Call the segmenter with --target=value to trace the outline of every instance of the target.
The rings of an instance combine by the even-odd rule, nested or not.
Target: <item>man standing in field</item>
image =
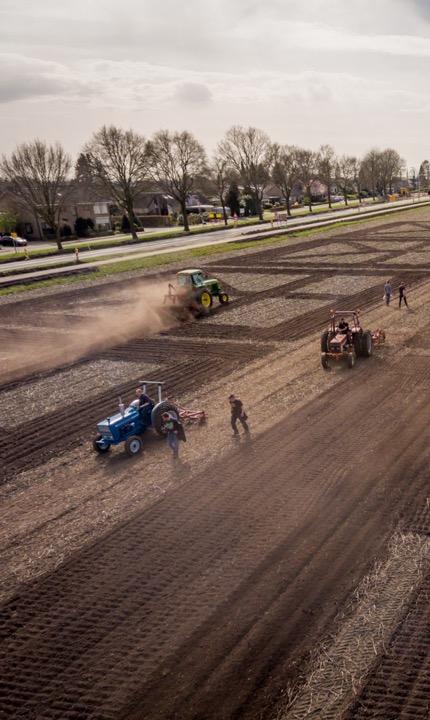
[[[172,451],[174,463],[179,460],[179,441],[186,442],[186,438],[183,426],[178,420],[173,417],[171,413],[165,412],[162,416],[162,430],[166,435],[167,445]]]
[[[239,432],[237,426],[238,419],[244,429],[245,435],[249,436],[249,428],[247,422],[247,415],[243,408],[243,403],[232,394],[229,397],[229,401],[231,409],[231,424],[233,431],[233,437],[239,437]]]
[[[401,307],[402,300],[407,308],[409,309],[408,302],[407,304],[406,290],[406,286],[405,284],[402,280],[399,286],[399,310]]]
[[[392,292],[392,288],[391,281],[389,280],[388,279],[384,286],[384,296],[386,305],[389,306],[391,300]]]

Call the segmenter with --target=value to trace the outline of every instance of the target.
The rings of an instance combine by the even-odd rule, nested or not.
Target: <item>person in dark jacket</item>
[[[150,396],[145,393],[141,387],[137,387],[135,393],[136,391],[136,397],[139,401],[139,407],[140,411],[145,405],[151,405],[151,407],[154,407],[155,403],[153,399]]]
[[[247,422],[247,415],[243,408],[243,403],[237,398],[232,394],[229,397],[229,401],[231,409],[231,424],[233,431],[233,437],[239,437],[239,432],[237,426],[237,421],[239,421],[243,428],[246,435],[249,435],[249,428]]]
[[[182,424],[168,412],[162,414],[162,430],[166,435],[167,445],[171,448],[173,455],[173,460],[175,461],[179,459],[179,441],[186,442],[185,432]]]
[[[341,334],[348,334],[349,330],[349,325],[347,321],[342,317],[338,325],[338,329]]]
[[[406,286],[404,282],[401,282],[399,286],[399,309],[401,306],[402,300],[407,308],[409,307],[407,301],[406,294]]]

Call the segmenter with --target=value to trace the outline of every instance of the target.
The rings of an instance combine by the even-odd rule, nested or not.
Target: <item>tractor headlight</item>
[[[113,439],[113,436],[109,428],[108,428],[104,425],[100,425],[97,429],[99,433],[103,438],[108,439]]]

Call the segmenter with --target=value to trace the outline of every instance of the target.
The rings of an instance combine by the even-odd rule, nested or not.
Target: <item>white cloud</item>
[[[15,54],[0,53],[0,64],[1,68],[0,81],[0,103],[6,103],[24,99],[39,99],[43,97],[68,97],[72,98],[89,95],[96,91],[95,87],[75,74],[67,67],[58,63],[41,60]]]
[[[178,85],[174,97],[176,99],[188,103],[207,103],[212,101],[212,92],[206,84],[198,82],[184,82]]]
[[[430,39],[425,37],[405,35],[377,34],[368,35],[345,31],[336,27],[305,22],[288,23],[289,37],[289,46],[314,51],[327,51],[339,53],[374,53],[418,57],[430,57]],[[285,22],[277,26],[277,31],[278,38],[287,29]]]
[[[302,110],[329,104],[347,105],[357,108],[383,107],[404,110],[416,109],[422,111],[429,103],[429,93],[401,89],[389,77],[384,81],[373,79],[372,83],[366,79],[349,73],[308,71],[297,73],[263,71],[250,73],[234,73],[185,70],[142,62],[97,60],[81,62],[70,66],[14,55],[3,55],[0,60],[7,71],[0,80],[0,102],[4,103],[28,100],[54,99],[68,102],[75,100],[92,107],[103,107],[117,101],[124,108],[161,110],[178,102],[194,105],[212,103],[237,105],[280,102],[297,104]]]
[[[340,143],[342,152],[357,152],[377,142],[395,144],[403,155],[413,152],[415,163],[427,142],[426,114],[430,107],[426,60],[430,55],[430,0],[363,0],[346,4],[344,0],[308,0],[305,6],[295,0],[233,0],[164,0],[162,6],[150,0],[67,0],[2,0],[0,10],[2,33],[0,87],[0,126],[3,151],[38,134],[48,139],[55,137],[76,150],[89,134],[105,121],[139,128],[146,134],[164,126],[192,129],[202,141],[213,146],[228,126],[235,123],[260,125],[278,140],[319,146],[320,142]]]

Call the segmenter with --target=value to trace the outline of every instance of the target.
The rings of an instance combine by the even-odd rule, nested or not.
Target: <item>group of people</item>
[[[398,289],[399,297],[399,309],[403,302],[406,307],[409,308],[407,298],[406,284],[402,281],[399,285]],[[391,305],[390,304],[393,293],[392,285],[390,280],[387,280],[384,286],[384,299],[387,306]]]
[[[166,437],[167,446],[171,449],[174,462],[179,461],[179,442],[186,442],[186,434],[182,423],[179,417],[175,411],[171,410],[162,414],[162,431]],[[239,438],[238,421],[241,425],[246,437],[250,437],[250,431],[247,422],[248,417],[244,409],[243,403],[232,394],[228,397],[231,411],[231,425],[233,432],[233,438]],[[153,400],[145,393],[141,387],[136,388],[136,395],[139,405],[139,412],[151,412],[155,404]]]

